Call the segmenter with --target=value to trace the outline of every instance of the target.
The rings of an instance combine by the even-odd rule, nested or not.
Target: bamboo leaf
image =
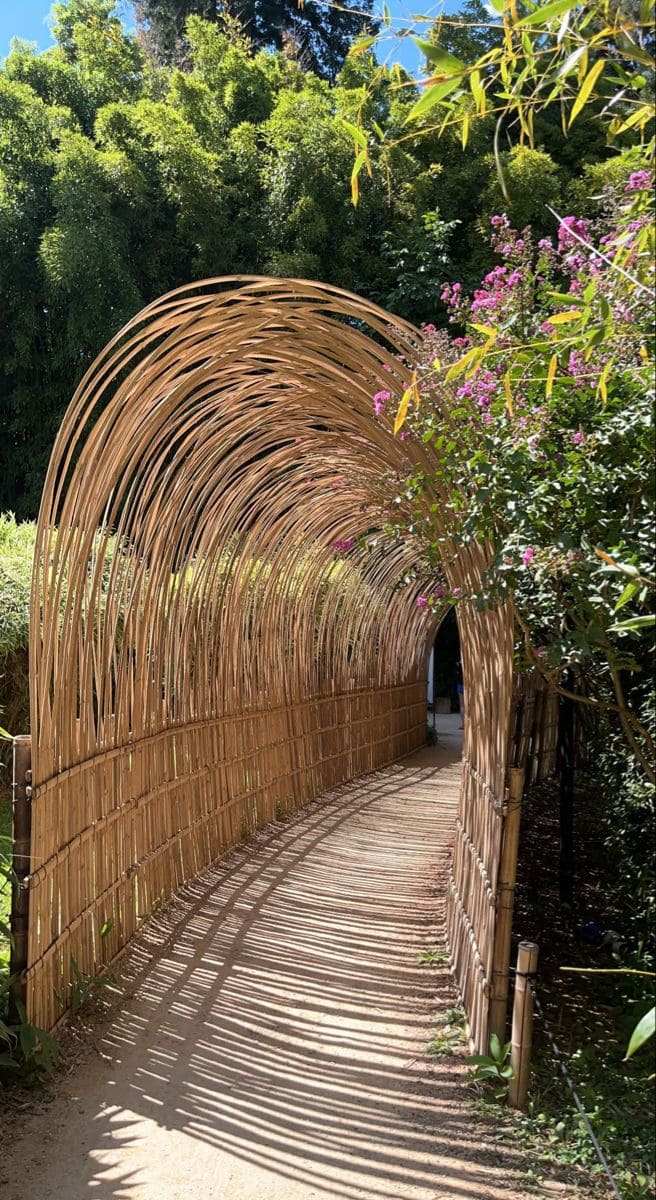
[[[570,128],[576,118],[584,108],[598,80],[603,73],[606,66],[606,59],[600,59],[595,63],[586,76],[581,85],[576,99],[574,103],[570,114],[568,128]]]
[[[343,118],[342,123],[355,142],[359,146],[365,151],[367,148],[367,140],[363,131]]]
[[[555,353],[551,358],[549,364],[546,383],[546,397],[548,398],[552,395],[554,381],[558,366],[558,358]]]
[[[459,78],[454,77],[443,82],[435,84],[426,88],[423,95],[410,111],[405,121],[405,125],[427,112],[457,88],[460,82]]]
[[[408,388],[404,391],[396,416],[393,430],[394,436],[400,431],[406,419],[410,401],[413,397],[418,403],[419,395],[417,385],[416,372]]]
[[[614,613],[620,611],[640,590],[641,586],[640,582],[636,580],[632,580],[626,585],[617,602],[614,609]]]
[[[519,28],[545,23],[570,11],[576,7],[580,0],[550,0],[550,2],[539,6],[530,14],[518,23]]]
[[[466,66],[463,62],[447,51],[435,44],[416,38],[412,39],[433,67],[438,67],[443,74],[452,74],[456,73],[460,75],[466,71]]]
[[[448,369],[445,379],[448,383],[463,373],[471,363],[474,360],[480,357],[481,352],[479,347],[474,347]]]
[[[555,326],[580,320],[581,316],[581,312],[578,310],[569,310],[561,313],[554,314],[547,319],[547,323]]]
[[[510,375],[507,371],[503,378],[506,403],[507,409],[511,416],[514,414],[514,407],[512,397]]]
[[[649,615],[634,617],[621,622],[616,623],[608,627],[609,631],[614,632],[623,632],[640,631],[652,628],[656,625],[656,614],[649,614]]]
[[[360,39],[351,46],[349,50],[349,56],[353,56],[361,54],[371,48],[377,40],[377,36],[367,36]]]
[[[656,1007],[652,1007],[643,1017],[638,1023],[633,1032],[626,1052],[625,1061],[631,1057],[638,1050],[649,1040],[654,1036],[656,1028]]]
[[[603,369],[599,378],[597,389],[597,394],[601,395],[603,403],[606,404],[608,399],[607,392],[607,383],[613,364],[613,360],[608,360]]]
[[[351,177],[351,189],[353,206],[357,207],[359,196],[359,184],[358,177],[367,159],[367,154],[366,150],[361,150],[355,160]]]

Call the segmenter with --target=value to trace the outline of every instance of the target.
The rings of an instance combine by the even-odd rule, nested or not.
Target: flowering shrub
[[[630,173],[621,194],[607,195],[598,218],[588,221],[571,214],[559,220],[553,237],[535,241],[531,229],[515,230],[504,213],[491,218],[491,243],[499,260],[470,296],[459,283],[445,285],[441,294],[457,333],[447,351],[436,357],[433,339],[428,337],[417,410],[407,418],[414,432],[433,445],[438,457],[437,476],[452,494],[450,534],[457,539],[483,538],[493,546],[493,560],[476,599],[482,605],[510,596],[514,603],[526,658],[561,689],[567,671],[584,703],[616,713],[628,742],[645,771],[653,778],[652,734],[637,714],[640,677],[646,676],[653,651],[649,605],[654,584],[650,568],[653,534],[652,422],[653,386],[652,311],[654,281],[652,175],[646,169]],[[431,481],[417,472],[407,485],[417,500],[416,528],[422,524],[436,564],[439,560],[439,542],[422,502]]]

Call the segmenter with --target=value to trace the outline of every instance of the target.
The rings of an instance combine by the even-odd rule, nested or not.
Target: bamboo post
[[[10,923],[12,938],[10,957],[9,1020],[13,1024],[20,1021],[17,1001],[25,1006],[26,994],[25,972],[28,964],[29,891],[27,884],[30,869],[31,851],[31,735],[19,735],[13,741],[12,823],[13,835],[12,868],[12,893]]]
[[[501,1043],[505,1041],[507,1013],[512,925],[519,839],[521,810],[525,773],[522,768],[508,768],[508,805],[504,826],[497,892],[497,904],[492,984],[492,993],[490,1003],[490,1033],[496,1033]]]
[[[509,1082],[508,1100],[511,1106],[525,1111],[527,1104],[532,1044],[533,996],[529,980],[536,974],[539,955],[539,946],[531,942],[521,942],[518,948],[517,965],[513,1011],[511,1042],[511,1063],[513,1074]]]

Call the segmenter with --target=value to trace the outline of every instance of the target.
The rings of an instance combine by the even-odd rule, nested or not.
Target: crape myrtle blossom
[[[332,544],[333,548],[340,553],[347,553],[355,547],[356,543],[356,539],[352,537],[350,537],[343,539],[335,539]]]
[[[641,170],[636,172],[631,173],[627,184],[625,190],[629,194],[641,191],[646,191],[651,189],[653,185],[653,178],[651,172],[645,170]]]
[[[391,393],[385,390],[376,391],[372,401],[374,413],[378,416],[382,415],[384,413],[386,404],[391,398]]]

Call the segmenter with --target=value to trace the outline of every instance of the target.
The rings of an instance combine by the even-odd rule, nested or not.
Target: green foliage
[[[346,0],[338,6],[298,5],[292,0],[241,0],[234,12],[234,19],[226,19],[225,10],[212,0],[136,0],[135,11],[150,53],[160,64],[183,60],[187,47],[189,21],[196,17],[211,21],[219,21],[230,28],[244,28],[256,47],[274,47],[302,65],[328,77],[333,77],[342,65],[352,39],[360,33],[371,11],[373,0]]]
[[[302,57],[257,48],[232,21],[218,20],[200,5],[190,5],[183,46],[175,67],[158,68],[122,26],[109,0],[68,0],[55,6],[55,46],[41,53],[18,41],[0,69],[0,287],[6,319],[0,329],[0,508],[34,517],[52,444],[72,392],[97,353],[129,317],[150,300],[193,279],[225,274],[264,273],[321,278],[384,302],[417,322],[444,319],[438,288],[446,277],[473,281],[491,257],[479,229],[495,199],[495,168],[485,121],[472,130],[466,152],[456,129],[447,128],[442,138],[406,123],[417,92],[403,71],[379,67],[367,51],[348,57],[332,84],[306,68]],[[548,150],[506,156],[525,204],[525,182],[530,173],[531,213],[572,185],[573,166],[560,163],[562,139],[552,139]],[[354,147],[364,156],[357,211],[349,201]],[[374,130],[362,148],[361,120]],[[311,5],[329,34],[326,11]]]
[[[472,1082],[482,1084],[493,1089],[494,1098],[498,1100],[505,1099],[508,1089],[509,1082],[513,1075],[513,1069],[510,1063],[511,1042],[501,1045],[498,1035],[491,1034],[488,1055],[473,1055],[468,1058],[468,1065],[470,1069],[470,1078]]]
[[[18,1001],[17,1006],[19,1022],[8,1022],[0,1018],[0,1087],[15,1082],[32,1085],[40,1082],[44,1076],[53,1074],[60,1057],[60,1046],[52,1035],[29,1022],[24,1006]],[[0,994],[0,1001],[4,1011],[6,1003],[8,985],[5,981]]]
[[[121,986],[117,976],[107,967],[97,974],[93,975],[81,970],[75,958],[71,955],[70,964],[70,982],[65,992],[55,991],[56,998],[62,1012],[67,1012],[73,1017],[98,1005],[106,995],[107,991],[118,992]],[[112,923],[100,929],[100,936],[106,936]]]
[[[436,1020],[436,1032],[427,1047],[427,1052],[430,1056],[440,1058],[447,1058],[452,1056],[458,1047],[462,1046],[465,1039],[465,1017],[463,1011],[458,1007],[452,1007],[439,1014]]]

